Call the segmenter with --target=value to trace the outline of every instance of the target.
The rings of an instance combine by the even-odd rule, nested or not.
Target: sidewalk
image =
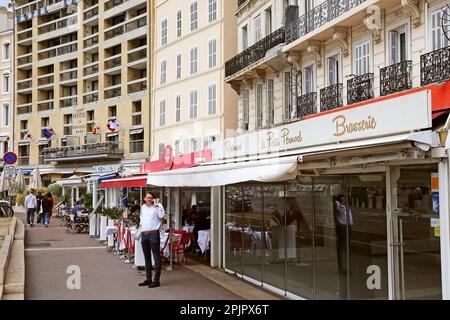
[[[200,300],[216,299],[220,300],[241,299],[243,298],[204,277],[183,267],[175,265],[173,271],[166,271],[166,265],[162,268],[161,287],[152,289],[145,287],[140,287],[136,285],[146,279],[144,274],[132,268],[132,264],[126,264],[115,255],[106,252],[106,248],[85,234],[69,234],[65,232],[65,228],[61,227],[58,219],[53,219],[47,229],[35,224],[33,228],[27,227],[25,238],[25,256],[26,270],[25,299],[49,299],[53,300],[64,299],[74,300],[79,299],[168,299],[183,300],[187,299]],[[81,290],[69,290],[65,284],[70,275],[66,273],[67,268],[72,265],[79,266],[81,271]],[[16,216],[24,220],[26,214],[18,212]]]

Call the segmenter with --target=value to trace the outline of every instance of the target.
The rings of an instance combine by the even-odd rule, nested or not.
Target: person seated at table
[[[189,212],[189,216],[191,223],[195,224],[198,218],[197,206],[196,205],[192,205],[192,206]]]
[[[74,214],[75,218],[77,216],[79,211],[81,211],[83,212],[87,210],[84,206],[83,202],[81,201],[83,200],[78,200],[76,203],[75,207],[72,209],[71,213]]]
[[[133,203],[130,207],[130,213],[132,214],[136,212],[140,213],[140,207],[139,200],[135,199],[133,202]]]
[[[192,225],[190,224],[192,224],[191,217],[190,217],[188,208],[185,206],[182,211],[182,226]]]

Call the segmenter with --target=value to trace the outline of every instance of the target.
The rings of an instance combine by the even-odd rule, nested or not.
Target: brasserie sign
[[[426,129],[432,127],[431,106],[431,90],[427,90],[390,98],[385,98],[363,105],[321,115],[301,121],[264,130],[260,130],[226,139],[217,141],[212,144],[214,160],[242,157],[298,149],[300,154],[302,148],[350,141],[375,138],[385,136],[411,132],[415,130]]]

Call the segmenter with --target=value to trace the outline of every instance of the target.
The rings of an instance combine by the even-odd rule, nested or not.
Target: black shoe
[[[148,288],[151,288],[160,287],[160,283],[159,281],[157,282],[151,282],[148,286]]]
[[[150,280],[146,280],[143,282],[138,284],[138,286],[146,286],[151,284],[152,282]]]

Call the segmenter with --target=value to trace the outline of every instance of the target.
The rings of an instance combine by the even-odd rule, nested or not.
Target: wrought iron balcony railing
[[[363,75],[355,77],[347,81],[347,104],[349,105],[357,103],[363,101],[369,100],[374,98],[374,92],[373,88],[374,74],[372,73],[368,73]]]
[[[265,57],[267,51],[272,48],[282,43],[284,43],[285,39],[284,32],[284,28],[280,28],[266,37],[257,42],[234,57],[226,62],[225,69],[226,77],[230,76],[258,61]]]
[[[422,86],[437,82],[439,82],[450,79],[450,45],[448,47],[433,51],[429,53],[421,55],[421,84]]]
[[[302,118],[309,115],[314,114],[317,112],[317,94],[316,92],[312,92],[298,97],[297,102],[297,116],[298,118]]]
[[[343,106],[343,86],[342,82],[337,84],[333,85],[327,87],[320,90],[320,110],[321,112],[338,108]]]
[[[327,0],[302,16],[292,21],[287,21],[286,26],[286,42],[290,43],[335,19],[352,9],[365,2],[367,0]]]
[[[80,161],[96,159],[105,159],[116,158],[120,159],[123,155],[123,144],[119,142],[105,142],[101,143],[98,143],[68,146],[56,148],[44,148],[42,153],[44,158],[45,162],[57,161],[61,162],[66,161]]]
[[[247,0],[239,0],[237,1],[238,5],[238,8],[244,4]]]
[[[380,69],[380,95],[383,96],[402,91],[407,90],[412,88],[412,61],[408,60]]]

